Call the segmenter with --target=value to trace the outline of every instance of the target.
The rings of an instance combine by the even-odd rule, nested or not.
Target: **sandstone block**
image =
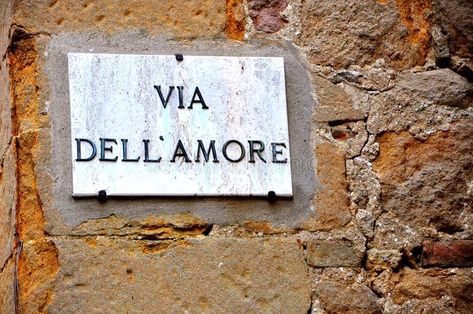
[[[95,31],[99,30],[106,33],[135,29],[141,29],[153,34],[175,35],[181,37],[194,37],[198,36],[209,37],[223,34],[226,26],[226,1],[214,0],[184,1],[170,1],[122,0],[118,1],[112,0],[99,3],[84,0],[78,1],[69,0],[65,1],[58,1],[42,0],[36,1],[22,0],[16,1],[13,10],[13,18],[16,24],[21,26],[32,33],[41,31],[51,33],[74,31]]]
[[[455,240],[451,241],[439,241],[441,242],[423,241],[422,265],[425,267],[430,267],[434,266],[443,267],[473,267],[473,240]]]
[[[380,155],[374,162],[374,169],[378,174],[382,188],[382,205],[386,211],[391,212],[402,222],[414,228],[432,227],[441,232],[452,233],[470,230],[471,226],[465,220],[471,210],[473,195],[468,188],[473,180],[472,162],[473,158],[473,126],[471,121],[465,120],[451,125],[450,131],[440,131],[430,136],[427,140],[422,142],[415,139],[406,131],[399,134],[391,133],[386,133],[378,138],[380,145]]]
[[[357,253],[352,243],[348,240],[312,240],[307,243],[307,262],[309,266],[318,267],[356,267],[360,266],[362,256]]]
[[[49,308],[49,312],[93,312],[110,313],[127,311],[132,312],[204,312],[208,313],[237,312],[269,313],[282,311],[292,313],[306,313],[310,306],[311,293],[307,269],[302,252],[295,240],[287,239],[248,239],[230,238],[226,239],[210,238],[202,240],[185,240],[171,245],[165,249],[145,253],[138,249],[146,241],[113,240],[109,238],[98,237],[86,240],[55,239],[58,250],[61,268],[58,275],[52,303]]]

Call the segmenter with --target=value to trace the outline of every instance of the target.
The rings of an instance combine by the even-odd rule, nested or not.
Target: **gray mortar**
[[[223,224],[232,224],[250,220],[255,221],[266,221],[278,226],[297,227],[308,215],[313,214],[313,195],[321,186],[315,176],[315,161],[310,137],[312,132],[312,117],[315,103],[307,66],[296,49],[288,43],[267,41],[255,41],[242,43],[224,40],[200,41],[177,41],[159,37],[151,37],[142,33],[135,32],[116,35],[110,37],[96,33],[67,33],[52,36],[47,50],[45,68],[48,79],[50,97],[48,111],[50,120],[51,158],[47,171],[55,180],[52,191],[41,191],[41,193],[53,193],[51,202],[46,202],[43,209],[47,220],[47,230],[50,235],[70,233],[70,228],[88,220],[113,215],[131,218],[188,212],[210,223]],[[95,199],[72,199],[72,174],[67,57],[68,52],[167,54],[241,56],[282,56],[285,61],[287,98],[294,195],[293,199],[280,199],[272,205],[265,200],[245,197],[226,198],[220,197],[166,198],[167,197],[110,199],[105,203],[100,203]],[[46,194],[43,199],[50,199]]]

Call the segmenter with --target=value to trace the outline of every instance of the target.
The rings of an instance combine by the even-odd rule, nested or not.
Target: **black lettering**
[[[187,162],[191,162],[191,161],[188,156],[182,143],[181,140],[178,140],[178,142],[172,158],[170,161],[171,162],[175,162],[176,157],[183,157],[186,163]]]
[[[262,141],[258,141],[250,140],[249,143],[249,153],[250,157],[249,162],[254,163],[255,163],[254,153],[256,153],[261,160],[266,163],[266,161],[261,155],[265,148],[264,144]],[[255,148],[255,144],[257,144],[260,146],[257,148]]]
[[[99,161],[110,161],[114,162],[117,161],[118,157],[117,156],[113,158],[106,158],[105,156],[105,152],[113,152],[113,146],[108,147],[104,146],[109,142],[116,144],[117,144],[117,141],[115,139],[101,138],[100,139],[101,144],[100,157]]]
[[[134,159],[128,159],[128,139],[121,139],[122,143],[122,150],[123,150],[122,154],[123,156],[122,161],[125,162],[137,162],[140,160],[140,156]]]
[[[185,107],[183,103],[183,90],[184,86],[177,86],[179,99],[179,104],[178,108],[180,109],[184,109]]]
[[[224,156],[228,161],[233,162],[237,162],[242,161],[245,155],[245,150],[243,144],[236,140],[228,140],[224,145],[222,149],[222,152]],[[240,148],[240,157],[236,159],[231,159],[227,154],[227,147],[233,143],[237,144]]]
[[[202,140],[198,140],[198,146],[197,153],[196,162],[200,162],[200,153],[202,152],[205,162],[209,161],[210,154],[212,151],[213,158],[213,162],[218,164],[219,160],[218,162],[215,146],[215,140],[211,140],[207,151],[206,151],[203,143]]]
[[[91,140],[80,138],[76,138],[75,140],[77,144],[77,156],[76,161],[90,161],[96,156],[97,150],[95,144]],[[92,152],[90,156],[86,158],[82,158],[81,153],[81,142],[85,142],[89,144],[92,148]]]
[[[144,144],[144,162],[160,162],[162,158],[160,157],[157,159],[150,159],[149,156],[149,144],[150,140],[146,139],[143,140]]]
[[[154,87],[157,91],[163,106],[166,110],[166,107],[169,101],[171,95],[174,89],[174,86],[170,86],[169,89],[166,99],[165,100],[161,90],[161,86],[159,85],[154,85]]]
[[[283,153],[283,151],[281,150],[277,150],[277,147],[280,146],[286,148],[286,144],[284,143],[271,143],[272,149],[272,162],[275,163],[287,163],[287,158],[280,160],[277,159],[278,155],[282,155]]]
[[[209,108],[206,104],[200,91],[198,87],[196,87],[196,88],[193,95],[191,103],[188,108],[189,109],[193,109],[193,105],[194,103],[198,103],[202,104],[203,109],[209,109]],[[198,96],[198,100],[196,100],[196,96]]]

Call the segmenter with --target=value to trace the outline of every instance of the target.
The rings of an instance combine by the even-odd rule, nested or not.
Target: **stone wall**
[[[473,4],[468,0],[336,0],[197,0],[193,1],[149,0],[7,0],[0,2],[0,196],[0,313],[129,313],[167,312],[207,313],[470,313],[473,302]],[[92,199],[78,200],[71,199],[68,130],[67,52],[100,52],[204,55],[279,56],[285,57],[290,135],[293,146],[294,198],[270,204],[263,200],[230,198],[167,199],[163,198],[111,200],[103,204]]]

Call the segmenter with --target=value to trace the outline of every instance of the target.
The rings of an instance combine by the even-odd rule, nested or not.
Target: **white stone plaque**
[[[278,196],[292,196],[290,157],[283,58],[263,57],[231,57],[185,56],[180,62],[176,56],[153,55],[68,53],[71,124],[71,141],[74,196],[93,196],[103,189],[110,196],[218,196],[222,195],[265,196],[272,190]]]

